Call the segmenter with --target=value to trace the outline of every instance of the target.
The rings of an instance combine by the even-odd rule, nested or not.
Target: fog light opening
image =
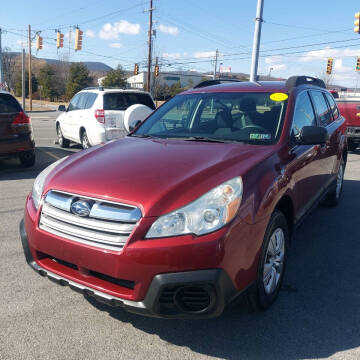
[[[215,292],[212,286],[208,285],[194,285],[190,286],[183,286],[178,289],[175,294],[174,299],[175,304],[182,312],[191,313],[202,313],[211,310],[215,302]]]

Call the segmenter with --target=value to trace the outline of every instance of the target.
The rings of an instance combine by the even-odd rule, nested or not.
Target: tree
[[[69,99],[73,97],[77,92],[90,85],[92,81],[92,79],[89,74],[89,71],[85,65],[81,63],[72,63],[69,69],[69,77],[66,86],[66,97]]]
[[[22,96],[22,76],[21,72],[18,72],[16,77],[15,90],[15,95],[18,96]],[[27,70],[25,73],[25,96],[28,97],[29,91],[29,74]],[[32,93],[34,93],[37,91],[38,87],[38,83],[37,79],[33,73],[32,74]]]
[[[170,94],[171,96],[175,96],[176,95],[184,90],[181,86],[181,85],[180,81],[177,81],[177,82],[171,85],[170,90]]]
[[[120,64],[115,68],[117,69],[110,70],[107,74],[105,78],[102,82],[103,87],[125,87],[127,83],[126,80],[126,74],[121,65]]]
[[[326,88],[327,88],[332,84],[333,80],[333,74],[330,74],[330,75],[326,73],[326,70],[323,70],[319,73],[318,78],[324,81]]]
[[[69,73],[70,63],[69,63],[67,55],[61,55],[63,56],[59,56],[59,61],[58,63],[53,65],[55,82],[55,88],[57,95],[57,100],[61,97],[64,101],[64,97],[66,92],[66,87],[69,77]]]
[[[157,84],[155,90],[155,99],[158,100],[166,100],[171,97],[170,87],[166,84],[160,85],[162,84]]]
[[[16,70],[18,70],[16,65],[16,57],[14,54],[10,53],[10,48],[6,47],[3,49],[2,58],[2,62],[4,78],[4,82],[5,82],[9,91],[13,91],[15,90],[16,82]]]
[[[47,64],[39,70],[38,80],[40,91],[41,97],[45,99],[49,99],[53,102],[54,98],[58,96],[58,94],[56,90],[56,81],[54,68],[51,65]]]

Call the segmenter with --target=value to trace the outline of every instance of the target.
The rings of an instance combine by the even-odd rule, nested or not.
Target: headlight
[[[145,238],[151,238],[175,236],[179,235],[188,234],[202,235],[216,230],[222,227],[233,219],[239,207],[241,202],[243,186],[241,177],[236,177],[216,187],[191,203],[179,209],[158,218],[153,224],[147,234]]]
[[[62,158],[45,168],[36,178],[33,185],[32,193],[32,197],[35,208],[38,209],[44,186],[45,181],[48,175],[54,168],[68,157],[69,156]]]

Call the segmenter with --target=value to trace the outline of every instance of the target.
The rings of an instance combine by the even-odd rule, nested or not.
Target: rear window
[[[104,110],[125,110],[132,105],[137,104],[141,104],[145,105],[154,110],[155,108],[154,104],[151,98],[148,94],[138,93],[109,93],[104,95]]]
[[[10,113],[21,112],[22,110],[19,104],[14,97],[8,94],[0,94],[0,113]]]

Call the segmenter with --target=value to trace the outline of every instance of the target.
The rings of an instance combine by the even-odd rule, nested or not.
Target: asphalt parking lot
[[[268,312],[253,313],[240,301],[226,310],[222,317],[210,320],[192,321],[167,320],[146,318],[90,301],[67,288],[58,286],[38,275],[26,265],[18,232],[18,225],[22,217],[25,198],[31,189],[34,178],[44,167],[59,158],[80,150],[80,146],[73,146],[67,150],[60,149],[53,141],[55,136],[54,123],[56,112],[32,113],[32,118],[37,146],[37,165],[31,169],[21,169],[15,160],[0,162],[0,355],[0,359],[203,359],[211,358],[232,359],[304,359],[332,358],[337,359],[360,359],[360,234],[359,230],[360,212],[360,150],[349,155],[341,204],[336,208],[318,207],[306,220],[296,234],[289,259],[286,277],[278,300]]]

